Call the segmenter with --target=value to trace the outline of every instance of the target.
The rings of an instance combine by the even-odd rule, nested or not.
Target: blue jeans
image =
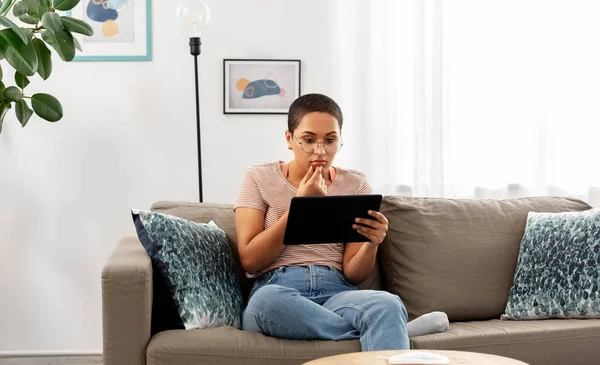
[[[405,308],[399,297],[384,291],[366,290],[357,290],[340,271],[328,266],[309,265],[308,267],[290,266],[274,269],[256,279],[252,288],[248,304],[243,315],[243,329],[279,338],[306,340],[341,340],[360,339],[362,351],[410,349],[406,326],[408,316]]]

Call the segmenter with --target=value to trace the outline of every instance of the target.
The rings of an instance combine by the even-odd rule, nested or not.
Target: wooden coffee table
[[[303,363],[306,365],[388,365],[387,359],[381,359],[380,356],[389,357],[410,351],[431,352],[448,357],[453,365],[463,364],[468,365],[529,365],[520,361],[504,357],[479,353],[456,351],[432,350],[406,350],[404,351],[378,351],[350,353],[326,357]]]

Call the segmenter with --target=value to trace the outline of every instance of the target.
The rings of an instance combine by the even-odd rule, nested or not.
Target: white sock
[[[443,312],[436,311],[434,312],[427,313],[407,323],[408,336],[413,337],[436,333],[442,332],[446,331],[449,327],[449,323],[447,315]]]

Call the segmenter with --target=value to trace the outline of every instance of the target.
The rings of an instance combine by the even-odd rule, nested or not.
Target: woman
[[[319,94],[308,94],[296,99],[289,109],[287,130],[285,136],[288,147],[294,154],[294,159],[286,164],[280,161],[252,166],[246,173],[235,208],[236,226],[241,263],[250,277],[255,279],[243,317],[243,329],[281,338],[308,340],[344,340],[360,338],[362,351],[410,349],[407,329],[407,312],[399,297],[384,291],[357,290],[356,285],[365,280],[373,271],[377,251],[388,230],[388,221],[380,212],[369,212],[373,219],[355,220],[368,226],[352,225],[365,238],[365,242],[288,246],[282,245],[291,199],[296,196],[371,194],[371,188],[363,173],[331,166],[336,154],[342,146],[342,131],[343,117],[339,106],[329,97]]]

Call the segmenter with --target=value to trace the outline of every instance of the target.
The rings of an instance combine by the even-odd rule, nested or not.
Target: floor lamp
[[[197,146],[198,158],[199,201],[203,202],[202,176],[201,147],[200,103],[199,96],[198,56],[201,54],[201,32],[209,22],[211,16],[210,9],[204,0],[185,0],[177,7],[177,15],[184,29],[189,35],[190,54],[194,57],[196,111]]]

